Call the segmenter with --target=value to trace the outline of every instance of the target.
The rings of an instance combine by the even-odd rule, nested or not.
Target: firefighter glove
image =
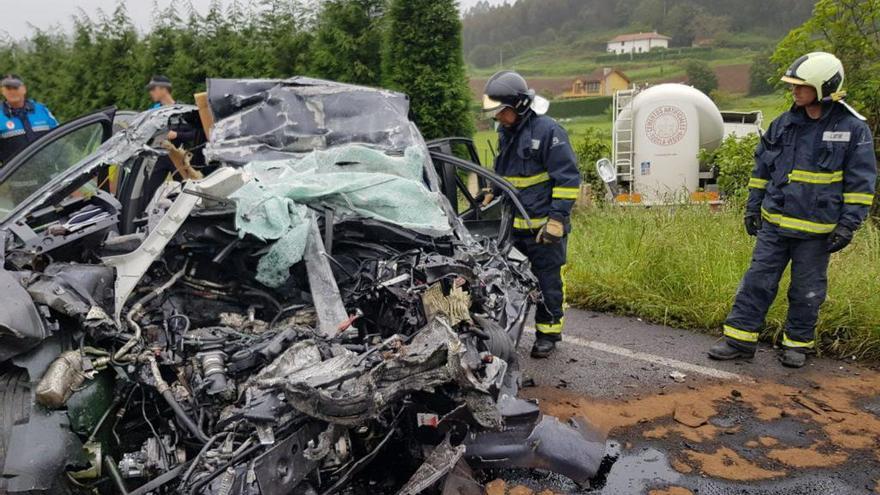
[[[748,235],[752,236],[756,236],[758,232],[762,226],[762,219],[760,214],[754,213],[747,213],[744,220],[745,228]]]
[[[833,253],[840,251],[851,243],[853,236],[853,231],[846,227],[839,224],[829,236],[827,240],[827,248],[828,252]]]
[[[565,229],[564,225],[561,221],[550,218],[541,228],[536,237],[536,241],[541,244],[554,244],[560,242],[565,234]]]

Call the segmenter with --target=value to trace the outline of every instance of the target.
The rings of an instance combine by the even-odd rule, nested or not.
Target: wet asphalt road
[[[624,398],[641,393],[651,393],[676,384],[669,374],[676,371],[685,374],[685,382],[690,384],[727,381],[708,375],[653,361],[649,361],[581,345],[585,343],[603,348],[617,348],[737,375],[745,379],[761,379],[801,386],[812,385],[804,376],[816,373],[831,375],[847,375],[860,367],[853,362],[827,359],[811,359],[804,370],[793,370],[782,367],[778,362],[776,350],[768,346],[762,346],[752,362],[720,362],[708,358],[706,352],[720,337],[720,330],[714,335],[646,323],[638,319],[570,309],[566,313],[565,339],[552,360],[540,361],[527,358],[534,336],[533,332],[528,333],[519,348],[526,374],[539,385],[556,386],[562,384],[566,388],[596,398]]]
[[[759,421],[751,409],[734,401],[716,401],[717,413],[708,423],[736,425],[716,437],[692,442],[677,435],[649,439],[645,432],[657,427],[682,428],[669,416],[613,428],[609,435],[609,452],[621,453],[616,462],[591,489],[579,487],[560,477],[516,471],[497,473],[512,486],[520,484],[539,492],[546,489],[559,493],[680,495],[689,493],[711,495],[738,494],[786,494],[799,495],[880,493],[880,447],[875,436],[873,448],[848,449],[843,464],[795,469],[766,459],[769,449],[748,447],[759,434],[780,439],[786,448],[819,448],[821,454],[832,453],[822,428],[801,417],[783,417],[771,422]],[[878,371],[855,361],[812,358],[803,370],[789,370],[778,364],[776,350],[764,345],[752,362],[719,362],[708,359],[705,352],[719,337],[645,323],[637,319],[573,310],[567,311],[565,340],[551,360],[532,360],[527,355],[534,336],[530,331],[519,346],[525,375],[534,381],[533,388],[526,388],[525,395],[554,397],[556,393],[587,402],[594,401],[612,404],[656,399],[682,392],[697,394],[706,388],[758,389],[767,383],[815,392],[835,380],[859,380]],[[734,462],[724,457],[716,470],[697,468],[685,474],[671,466],[677,459],[688,459],[687,452],[713,452],[729,448],[756,469],[776,470],[786,474],[763,479],[730,480],[728,476],[737,476],[736,466],[721,477],[713,475]],[[874,390],[859,401],[860,412],[880,419],[880,399]]]

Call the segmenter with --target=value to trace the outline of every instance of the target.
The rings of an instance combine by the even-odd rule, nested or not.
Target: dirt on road
[[[624,451],[647,447],[656,449],[668,458],[668,463],[684,480],[701,478],[736,483],[780,481],[810,473],[837,478],[868,493],[880,486],[880,372],[858,368],[846,376],[805,376],[801,387],[766,381],[693,384],[627,400],[600,400],[552,387],[537,387],[524,390],[526,395],[538,400],[544,412],[562,417],[580,416],[588,419],[623,444]],[[691,493],[688,483],[681,482],[674,485],[650,487],[657,494]]]

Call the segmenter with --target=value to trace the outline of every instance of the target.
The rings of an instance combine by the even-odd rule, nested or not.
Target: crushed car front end
[[[0,325],[5,397],[13,402],[2,419],[3,488],[9,493],[247,494],[440,493],[455,486],[459,493],[480,493],[470,468],[513,466],[554,470],[583,484],[596,474],[604,452],[604,438],[587,426],[542,415],[536,404],[516,398],[520,379],[516,349],[529,310],[541,300],[526,260],[502,241],[470,235],[443,194],[426,145],[408,116],[408,99],[397,93],[303,78],[287,80],[209,80],[208,96],[214,121],[195,180],[167,183],[147,198],[141,196],[145,176],[162,152],[157,144],[170,118],[194,118],[195,107],[178,106],[144,114],[87,158],[21,203],[0,225],[4,263],[0,275],[5,297]],[[116,166],[121,179],[115,192],[82,189],[99,171]]]

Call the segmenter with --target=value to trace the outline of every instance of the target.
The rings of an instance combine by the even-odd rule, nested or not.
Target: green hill
[[[517,70],[532,80],[543,80],[537,87],[551,93],[571,81],[574,76],[582,76],[602,67],[613,67],[621,70],[637,84],[684,80],[684,63],[694,59],[705,61],[716,71],[722,92],[745,93],[748,86],[748,70],[757,55],[771,51],[790,28],[799,25],[809,16],[814,3],[810,0],[742,0],[736,3],[717,0],[519,0],[494,6],[482,1],[463,16],[463,35],[465,56],[471,78],[482,80],[501,68]],[[606,53],[606,42],[619,34],[656,31],[671,37],[669,49],[645,54],[615,56]]]

